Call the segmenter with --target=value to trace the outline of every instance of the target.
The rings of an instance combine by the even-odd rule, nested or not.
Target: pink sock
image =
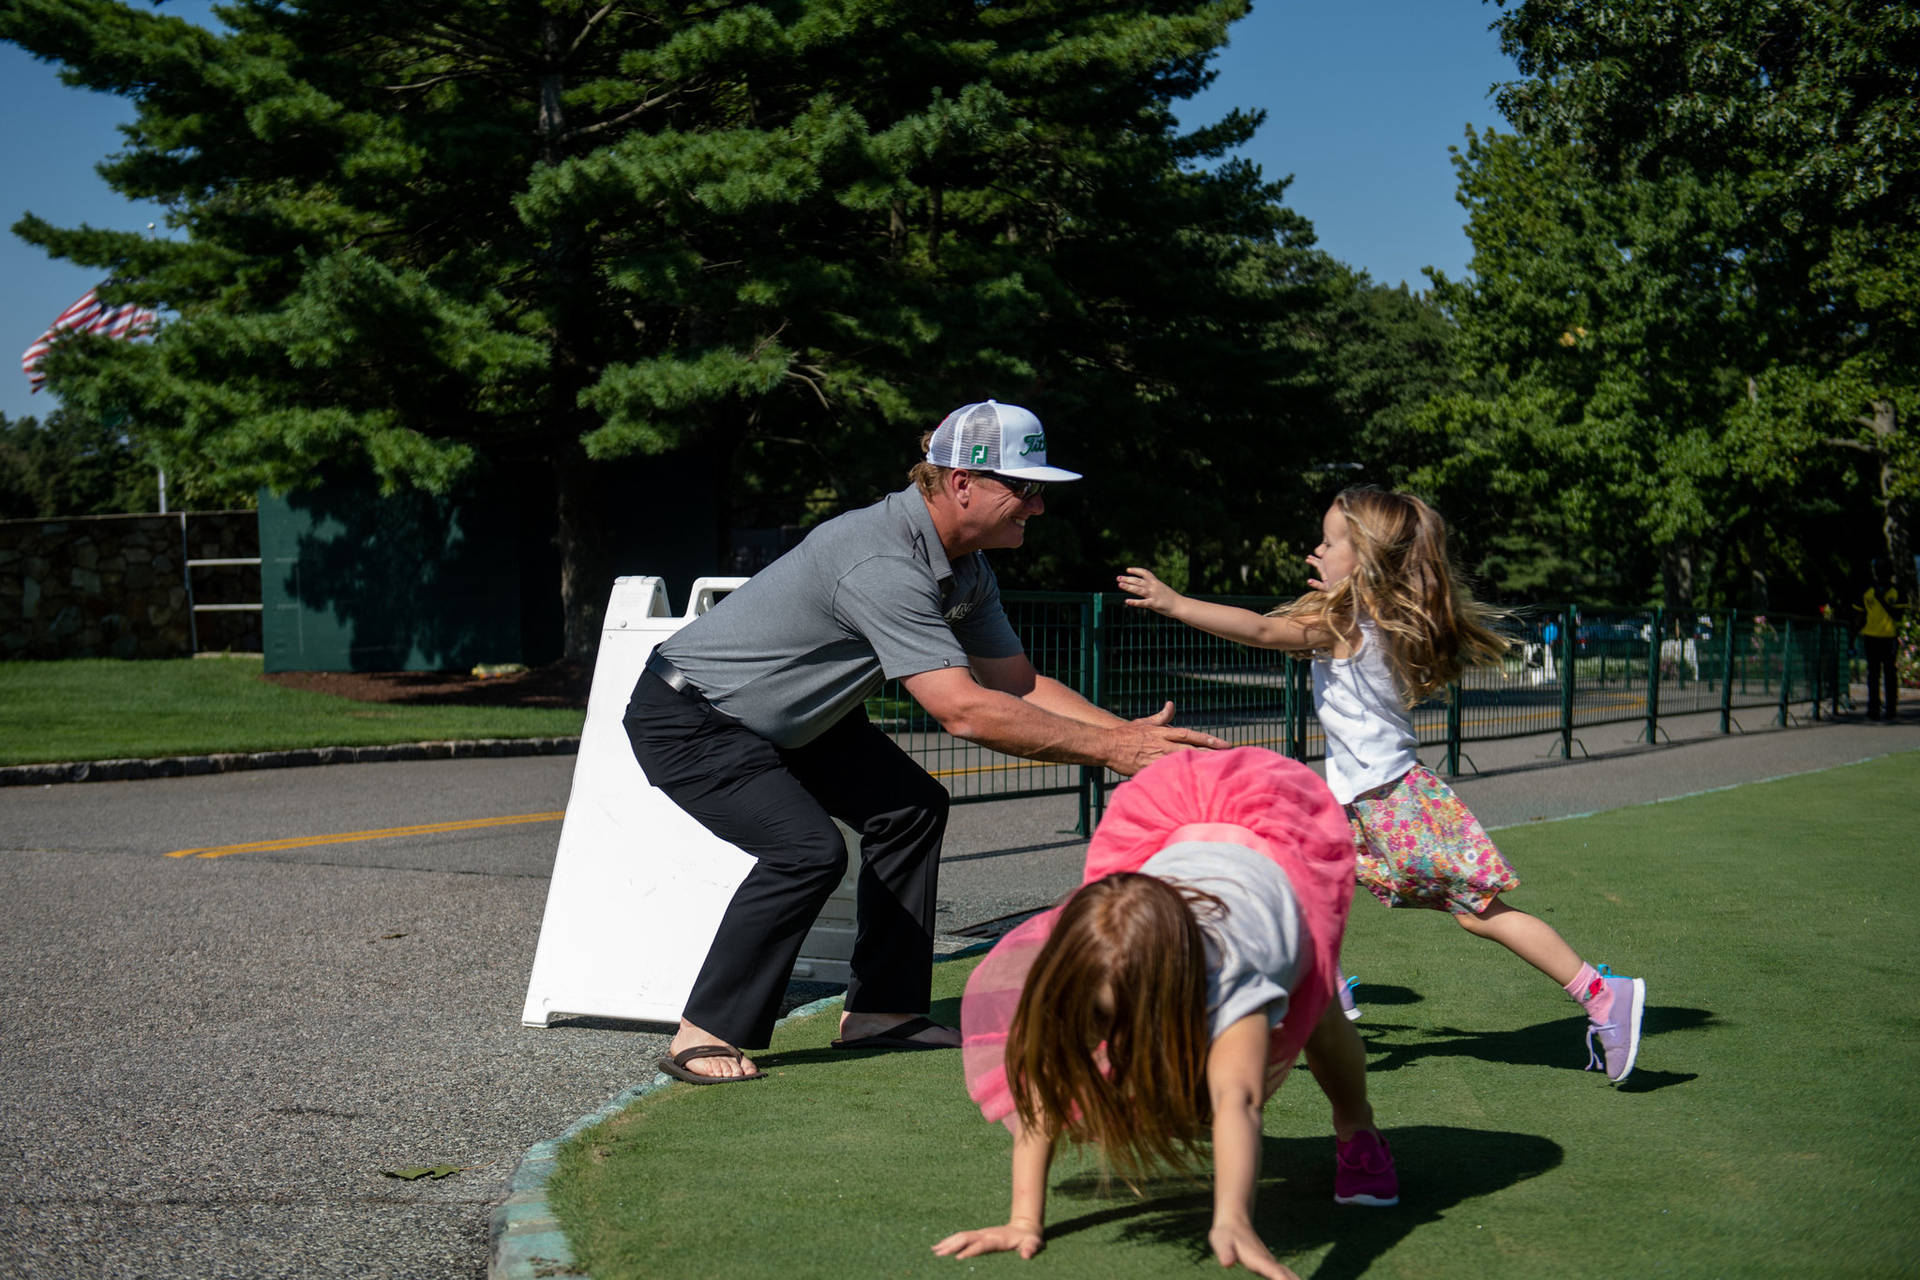
[[[1591,965],[1583,961],[1578,975],[1563,989],[1584,1006],[1590,1020],[1596,1023],[1604,1023],[1610,1013],[1613,1000],[1611,989]]]

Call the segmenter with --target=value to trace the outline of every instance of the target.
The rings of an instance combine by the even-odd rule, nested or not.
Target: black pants
[[[677,692],[649,671],[638,680],[624,723],[636,757],[649,781],[708,829],[756,859],[726,911],[686,1005],[684,1018],[739,1048],[765,1047],[805,935],[846,871],[846,843],[832,819],[837,817],[862,836],[851,973],[845,1005],[850,1012],[921,1012],[929,1007],[938,861],[950,804],[946,790],[856,710],[806,746],[782,750],[711,705],[695,691]]]
[[[1879,719],[1882,715],[1882,689],[1884,685],[1884,717],[1890,720],[1897,716],[1898,682],[1895,637],[1862,636],[1861,638],[1865,653],[1867,672],[1868,703],[1867,714],[1869,719]]]

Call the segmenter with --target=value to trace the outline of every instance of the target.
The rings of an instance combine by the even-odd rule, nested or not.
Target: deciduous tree
[[[1690,181],[1724,199],[1717,252],[1748,316],[1725,417],[1730,462],[1759,489],[1788,475],[1804,488],[1821,477],[1797,472],[1816,456],[1838,450],[1869,460],[1888,552],[1910,573],[1910,505],[1920,486],[1920,453],[1909,423],[1920,397],[1920,147],[1920,9],[1872,0],[1527,0],[1510,6],[1496,25],[1525,78],[1505,87],[1500,105],[1523,135],[1557,147],[1591,180],[1618,187]]]

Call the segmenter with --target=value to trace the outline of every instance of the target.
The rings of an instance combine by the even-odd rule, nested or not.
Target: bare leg
[[[1470,933],[1499,943],[1565,988],[1581,972],[1582,960],[1555,930],[1539,918],[1509,906],[1496,896],[1480,915],[1458,914],[1454,919]]]
[[[1373,1111],[1367,1098],[1365,1047],[1352,1023],[1346,1019],[1338,1001],[1331,1001],[1305,1045],[1307,1065],[1331,1105],[1336,1136],[1342,1143],[1350,1140],[1357,1131],[1376,1129]]]

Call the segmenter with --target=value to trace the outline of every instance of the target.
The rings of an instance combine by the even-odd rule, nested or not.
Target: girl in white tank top
[[[1562,986],[1588,1013],[1588,1069],[1602,1067],[1613,1084],[1625,1080],[1636,1064],[1646,983],[1589,965],[1549,924],[1501,899],[1521,882],[1471,813],[1447,785],[1418,762],[1409,707],[1444,690],[1468,666],[1496,661],[1508,645],[1489,625],[1496,615],[1456,589],[1442,521],[1432,508],[1413,496],[1359,487],[1340,493],[1323,517],[1321,543],[1307,559],[1317,572],[1308,594],[1268,614],[1182,596],[1142,568],[1130,567],[1116,579],[1128,601],[1217,636],[1255,647],[1313,654],[1314,709],[1326,734],[1328,787],[1347,810],[1354,831],[1358,880],[1384,905],[1446,909],[1468,933],[1498,942]]]

